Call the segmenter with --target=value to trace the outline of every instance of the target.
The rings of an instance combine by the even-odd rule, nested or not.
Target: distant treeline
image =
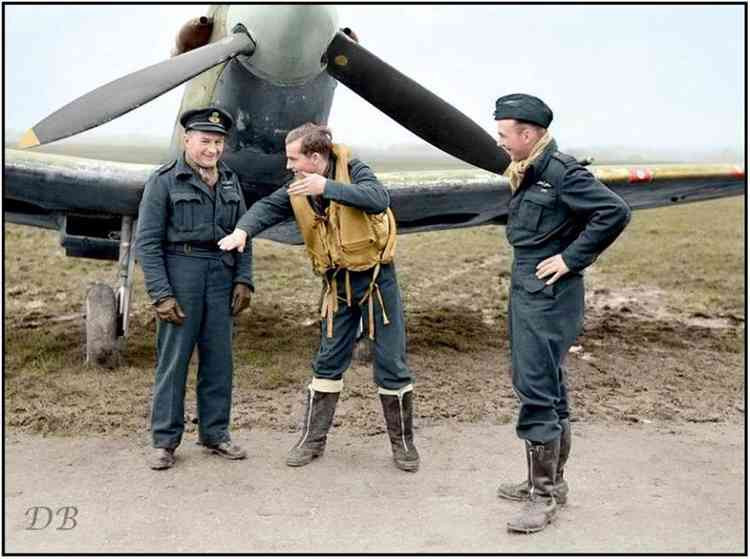
[[[165,162],[169,156],[169,139],[157,140],[153,138],[131,137],[126,138],[102,139],[96,142],[78,142],[73,139],[67,139],[34,149],[35,151],[104,160],[110,160],[130,163],[159,164]],[[703,162],[731,163],[743,161],[739,151],[729,148],[708,149],[700,152],[671,149],[652,149],[642,152],[623,146],[604,146],[596,148],[569,147],[566,151],[577,158],[593,158],[595,164],[621,164]],[[433,169],[437,170],[471,168],[471,166],[428,145],[406,144],[382,148],[354,145],[351,150],[358,157],[366,161],[378,171],[409,171]],[[13,148],[21,134],[8,133],[5,138],[5,148]]]

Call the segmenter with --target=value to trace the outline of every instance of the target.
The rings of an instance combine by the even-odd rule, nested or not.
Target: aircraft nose
[[[226,18],[226,30],[229,35],[238,24],[244,25],[256,43],[255,52],[250,56],[240,56],[239,60],[249,71],[262,78],[279,85],[298,85],[316,77],[324,68],[324,55],[337,30],[338,22],[337,14],[332,7],[319,5],[280,5],[232,5],[228,8]]]

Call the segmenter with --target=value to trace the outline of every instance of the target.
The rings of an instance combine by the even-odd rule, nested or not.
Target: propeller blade
[[[499,147],[491,136],[477,124],[454,107],[406,76],[339,32],[327,49],[328,71],[333,77],[399,123],[429,143],[454,156],[480,168],[497,173],[503,173],[510,161],[507,153]]]
[[[78,98],[41,121],[25,133],[19,143],[19,147],[28,148],[65,138],[108,122],[152,100],[204,71],[240,54],[251,55],[255,48],[255,41],[245,32],[238,32],[219,41],[169,59],[125,76],[98,88]]]

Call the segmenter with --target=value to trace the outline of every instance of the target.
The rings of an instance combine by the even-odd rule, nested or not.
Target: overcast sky
[[[655,6],[651,5],[577,6],[504,5],[490,6],[379,6],[339,5],[339,25],[352,27],[368,49],[463,111],[490,132],[494,129],[492,111],[496,96],[519,91],[537,94],[551,106],[556,115],[551,130],[563,146],[621,145],[646,149],[679,147],[692,151],[706,147],[744,150],[744,47],[742,6]],[[178,30],[187,19],[206,13],[205,5],[49,6],[6,5],[4,27],[5,55],[5,128],[24,131],[58,108],[95,87],[168,57]],[[336,134],[350,144],[382,146],[421,141],[342,86],[338,86],[329,123]],[[145,134],[169,138],[183,89],[179,88],[99,129],[98,135]]]

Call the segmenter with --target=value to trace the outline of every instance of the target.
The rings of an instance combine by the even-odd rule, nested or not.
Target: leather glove
[[[232,301],[232,315],[235,316],[237,315],[250,305],[252,292],[249,286],[243,283],[238,283],[234,285]]]
[[[175,298],[170,296],[159,301],[154,305],[157,317],[161,320],[174,323],[178,325],[182,325],[186,316]]]

